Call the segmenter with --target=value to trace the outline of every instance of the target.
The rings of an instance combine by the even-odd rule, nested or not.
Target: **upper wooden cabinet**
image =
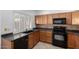
[[[72,13],[66,13],[66,20],[67,24],[71,25],[72,23]]]
[[[75,25],[79,25],[79,11],[77,12],[73,12],[72,15],[72,24]]]
[[[40,15],[41,16],[36,16],[35,19],[36,24],[42,24],[42,16]]]
[[[53,15],[48,15],[48,19],[47,24],[53,24]]]
[[[46,20],[48,20],[47,15],[42,15],[42,24],[47,24],[48,21]]]
[[[35,24],[52,24],[52,16],[50,15],[42,15],[34,17],[36,18],[35,22],[37,23]]]
[[[57,14],[45,15],[36,16],[36,24],[53,24],[53,19],[56,18],[66,18],[67,23],[66,21],[66,23],[68,24],[72,24],[72,18],[75,18],[73,17],[72,17],[72,13],[57,13]],[[75,17],[76,17],[76,16],[75,15]],[[78,17],[77,16],[77,18],[78,18]],[[73,20],[73,22],[74,22],[74,21]],[[79,24],[79,21],[78,22]]]

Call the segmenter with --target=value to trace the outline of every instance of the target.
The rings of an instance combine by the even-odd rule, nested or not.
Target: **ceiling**
[[[24,10],[22,11],[30,13],[34,15],[38,15],[49,14],[60,13],[67,12],[71,12],[76,10]]]
[[[39,15],[46,14],[51,14],[58,13],[69,12],[76,11],[74,10],[34,10],[33,13],[34,11],[35,15]]]

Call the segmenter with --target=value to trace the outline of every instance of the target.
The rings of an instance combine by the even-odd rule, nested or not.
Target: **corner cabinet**
[[[50,43],[52,43],[52,31],[40,31],[40,41]]]
[[[72,25],[79,25],[79,11],[75,12],[72,12]]]

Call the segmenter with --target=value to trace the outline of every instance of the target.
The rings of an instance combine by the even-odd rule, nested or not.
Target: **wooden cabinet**
[[[35,31],[34,34],[34,45],[36,45],[39,41],[39,31]]]
[[[47,24],[47,19],[48,21],[47,15],[42,15],[42,24]]]
[[[46,31],[40,31],[40,41],[41,41],[45,42],[46,40]]]
[[[28,48],[33,48],[39,41],[39,31],[35,31],[35,32],[30,33],[28,43]]]
[[[41,15],[39,16],[35,16],[35,20],[36,24],[42,24],[42,16]]]
[[[48,43],[52,43],[52,32],[50,31],[40,31],[40,41],[47,42]]]
[[[66,13],[66,17],[67,21],[66,19],[67,23],[67,24],[71,25],[72,23],[72,13]]]
[[[59,14],[53,14],[53,18],[59,18]]]
[[[14,38],[9,39],[11,38],[6,38],[2,39],[1,44],[3,49],[27,49],[28,47],[28,35],[21,37],[14,40],[11,40]]]
[[[77,33],[69,32],[68,35],[68,48],[76,48],[77,49],[78,48],[79,50],[79,34]]]
[[[53,24],[53,15],[48,15],[48,19],[47,24]]]
[[[66,14],[64,13],[56,13],[58,14],[53,14],[53,18],[65,18],[66,16]]]
[[[66,18],[66,19],[67,24],[72,24],[72,20],[71,17],[72,19],[71,15],[72,17],[71,13],[59,13],[57,14],[53,14],[53,18]]]
[[[76,39],[73,33],[69,32],[71,33],[68,33],[68,48],[75,48],[76,45],[75,42],[76,44],[75,39]]]
[[[13,47],[13,42],[11,42],[11,40],[2,39],[1,41],[1,45],[2,49],[12,49]]]
[[[76,44],[75,42],[76,46],[76,47],[74,48],[79,49],[79,34],[77,34],[76,33],[75,38]]]
[[[34,44],[34,34],[32,33],[30,33],[28,43],[28,48],[33,48]]]
[[[35,22],[37,23],[35,24],[47,24],[47,18],[48,20],[47,15],[42,15],[34,17],[36,18]]]
[[[72,24],[75,25],[79,25],[79,11],[77,12],[72,12]]]
[[[40,15],[40,16],[36,16],[36,24],[53,24],[53,18],[66,18],[67,24],[72,24],[72,19],[74,19],[77,18],[78,19],[78,16],[76,16],[74,13],[70,13],[70,12],[69,13],[57,13],[57,14],[52,14],[52,15]],[[75,23],[79,24],[79,21],[78,20],[73,20],[73,22],[75,21],[75,23],[73,23],[74,25]],[[78,13],[77,14],[78,14]],[[74,15],[75,15],[75,16]],[[78,22],[77,21],[78,21]]]
[[[52,43],[52,31],[47,31],[46,34],[46,42],[51,43]]]

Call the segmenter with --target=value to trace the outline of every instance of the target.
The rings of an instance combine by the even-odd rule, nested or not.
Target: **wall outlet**
[[[4,31],[8,31],[8,28],[4,28]]]

